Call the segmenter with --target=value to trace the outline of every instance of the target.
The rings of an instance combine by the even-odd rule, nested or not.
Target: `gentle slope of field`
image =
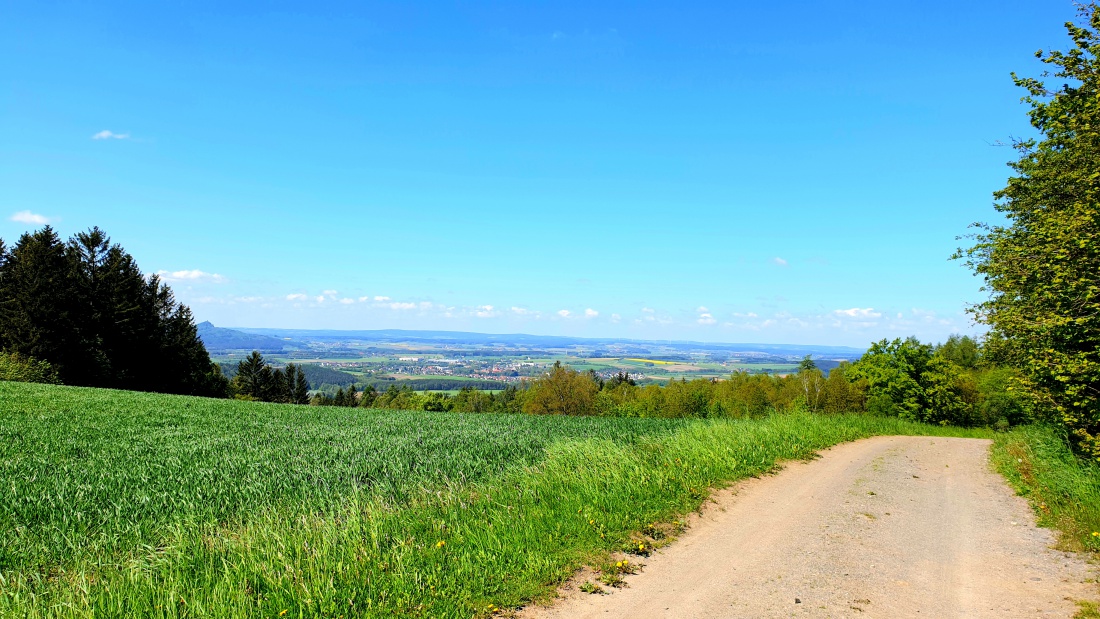
[[[947,430],[859,416],[783,415],[761,420],[678,421],[442,414],[299,407],[0,382],[0,615],[131,617],[347,616],[470,617],[544,596],[582,564],[604,562],[616,551],[648,552],[668,523],[698,507],[714,486],[772,469],[778,460],[809,457],[826,446],[876,434],[960,434]]]

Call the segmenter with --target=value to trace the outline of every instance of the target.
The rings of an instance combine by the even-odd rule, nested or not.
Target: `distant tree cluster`
[[[300,367],[290,363],[283,369],[272,368],[258,351],[253,351],[250,356],[238,363],[235,374],[230,382],[229,391],[234,398],[245,400],[297,404],[306,404],[310,403],[309,384]]]
[[[867,409],[869,413],[944,425],[975,426],[1005,426],[1023,423],[1030,419],[1031,409],[1028,399],[1008,388],[1015,371],[987,363],[977,342],[969,337],[952,336],[947,342],[938,346],[923,344],[914,338],[877,341],[846,373],[850,378],[863,384],[867,395]]]
[[[10,250],[0,239],[0,350],[7,351],[10,368],[17,354],[21,364],[42,363],[43,376],[52,376],[66,384],[182,394],[224,396],[227,381],[212,361],[198,337],[190,309],[176,301],[170,289],[156,275],[144,276],[132,257],[97,228],[73,236],[65,244],[50,226],[22,235]]]
[[[864,400],[862,385],[853,384],[845,378],[844,367],[835,369],[827,376],[815,368],[808,367],[791,375],[753,374],[737,371],[725,380],[701,379],[672,379],[666,385],[651,384],[640,387],[624,373],[602,382],[593,372],[579,372],[556,363],[545,375],[532,382],[524,396],[523,411],[532,414],[579,414],[642,417],[755,417],[801,408],[824,413],[862,411]]]

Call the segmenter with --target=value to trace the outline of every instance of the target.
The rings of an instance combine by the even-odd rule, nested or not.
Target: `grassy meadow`
[[[546,595],[583,564],[598,566],[609,583],[630,566],[617,563],[622,553],[647,555],[685,514],[699,507],[712,487],[768,471],[780,460],[806,458],[829,445],[877,434],[944,434],[973,436],[977,433],[864,416],[775,415],[761,420],[667,420],[407,412],[266,404],[115,391],[0,382],[0,616],[81,617],[485,617]]]

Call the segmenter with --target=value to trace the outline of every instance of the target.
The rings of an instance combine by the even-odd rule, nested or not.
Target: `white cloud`
[[[10,218],[10,221],[29,224],[42,225],[50,223],[54,219],[43,215],[34,213],[29,210],[25,210],[14,213]]]
[[[339,293],[338,292],[337,290],[333,290],[329,289],[331,290],[324,290],[321,294],[328,296],[335,296]]]
[[[558,315],[563,318],[568,318],[571,316],[571,312],[568,310],[564,309],[557,311],[557,315]]]
[[[599,316],[599,312],[591,308],[586,308],[585,310],[585,314],[586,318],[594,318]]]
[[[246,296],[244,297],[237,297],[233,300],[237,302],[248,303],[252,303],[262,301],[264,297],[254,296]]]
[[[387,302],[391,300],[391,297],[387,296],[375,296],[373,301],[380,302]]]
[[[733,316],[739,318],[757,318],[759,315],[754,312],[742,313],[738,313],[734,312]]]
[[[351,298],[343,298],[341,299],[340,299],[339,303],[347,305],[354,304],[355,300]]]
[[[368,296],[362,296],[357,299],[361,302],[366,302],[370,300],[370,297]]]
[[[620,314],[614,312],[611,316],[611,320],[613,323],[617,323],[621,321],[622,318]]]
[[[491,305],[482,305],[477,308],[475,315],[479,318],[490,318],[498,316],[499,312],[495,311],[494,307]]]
[[[161,279],[168,282],[179,281],[185,281],[198,282],[209,281],[215,283],[223,283],[227,280],[224,276],[214,273],[209,273],[196,269],[191,270],[184,270],[169,272],[164,270],[160,270],[156,273]]]
[[[286,295],[286,300],[291,301],[304,301],[308,299],[307,295],[300,293],[290,294]]]
[[[522,307],[513,306],[509,309],[515,314],[523,316],[535,313],[530,310]]]
[[[784,259],[780,257],[774,257],[772,260],[773,263],[779,266],[783,267],[788,266],[788,262]]]
[[[696,312],[701,313],[706,313],[710,311],[707,307],[703,306],[699,306],[696,310]]]
[[[417,304],[412,302],[394,302],[389,304],[389,307],[394,310],[409,310],[416,309]]]
[[[878,318],[882,316],[881,312],[877,312],[872,308],[856,308],[834,310],[833,314],[837,316],[856,318]]]
[[[126,133],[115,133],[111,131],[107,130],[103,130],[93,135],[92,138],[94,140],[113,139],[126,139],[130,138],[130,134]]]
[[[697,320],[698,324],[709,325],[713,325],[718,321],[709,313],[702,313]]]
[[[315,300],[318,304],[322,304],[325,300],[325,296],[321,295],[320,295],[315,298]]]
[[[656,311],[654,309],[646,307],[644,307],[640,310],[644,313],[652,314]]]

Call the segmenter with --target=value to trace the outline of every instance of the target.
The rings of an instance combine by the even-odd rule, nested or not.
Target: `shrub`
[[[48,362],[39,360],[12,352],[0,351],[0,379],[5,381],[59,384],[61,383],[55,370]]]

